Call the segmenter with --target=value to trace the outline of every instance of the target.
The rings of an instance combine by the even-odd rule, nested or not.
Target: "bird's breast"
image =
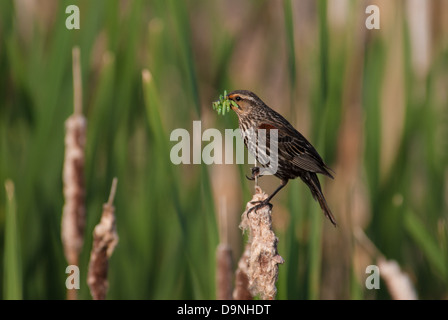
[[[241,135],[245,145],[249,152],[257,161],[257,163],[263,167],[268,167],[273,162],[271,151],[271,147],[270,142],[266,135],[266,131],[260,132],[257,130],[257,126],[249,122],[241,121],[239,127]]]

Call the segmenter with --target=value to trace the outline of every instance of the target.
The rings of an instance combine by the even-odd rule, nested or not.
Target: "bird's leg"
[[[249,216],[249,213],[255,210],[256,211],[261,208],[267,205],[271,206],[270,207],[271,210],[272,208],[272,204],[270,204],[271,199],[288,183],[288,180],[283,180],[283,178],[280,185],[269,197],[262,201],[252,201],[251,204],[256,204],[256,205],[249,209],[247,213],[247,216]]]

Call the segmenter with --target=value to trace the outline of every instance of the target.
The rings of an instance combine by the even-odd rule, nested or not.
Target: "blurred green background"
[[[282,114],[310,140],[335,173],[335,181],[320,177],[327,199],[340,226],[334,229],[301,181],[293,181],[274,199],[273,219],[280,255],[286,260],[279,273],[277,299],[391,299],[391,283],[382,281],[380,290],[366,290],[366,266],[377,263],[379,256],[396,261],[411,282],[419,299],[448,299],[447,217],[448,213],[448,1],[360,1],[340,0],[272,1],[78,0],[1,0],[0,5],[0,265],[0,297],[4,299],[65,299],[66,263],[60,238],[63,197],[64,123],[73,111],[72,63],[71,50],[76,44],[81,50],[85,114],[88,121],[85,171],[87,220],[84,249],[80,260],[81,280],[80,299],[90,299],[86,278],[94,226],[99,222],[103,204],[107,200],[113,176],[119,178],[115,201],[119,242],[109,264],[109,299],[215,299],[215,250],[220,240],[230,242],[236,266],[245,240],[237,224],[254,187],[243,175],[250,173],[250,165],[173,165],[170,160],[170,132],[179,127],[192,132],[192,121],[201,119],[203,128],[235,129],[238,124],[234,113],[219,118],[210,105],[224,90],[249,89],[258,94],[267,104]],[[73,3],[80,7],[81,30],[67,30],[65,8]],[[380,30],[368,30],[365,25],[367,5],[374,4],[380,8]],[[272,192],[280,181],[268,176],[260,181],[265,192]],[[14,198],[9,201],[3,184],[9,179],[15,184]],[[150,70],[153,80],[143,86],[142,69]]]

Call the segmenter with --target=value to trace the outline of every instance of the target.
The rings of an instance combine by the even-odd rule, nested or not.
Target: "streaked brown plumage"
[[[331,169],[325,164],[320,156],[313,146],[309,143],[305,137],[300,133],[281,115],[267,106],[260,98],[250,91],[244,90],[237,90],[228,94],[227,98],[234,101],[239,107],[232,106],[232,108],[238,116],[240,129],[243,135],[244,143],[253,156],[257,157],[256,153],[260,151],[256,144],[257,135],[252,136],[243,133],[253,129],[256,134],[259,129],[266,129],[266,154],[270,155],[270,130],[277,129],[278,135],[278,168],[274,175],[281,179],[281,185],[264,201],[255,207],[255,210],[261,206],[268,205],[271,199],[287,184],[290,179],[294,179],[300,177],[305,184],[309,187],[313,196],[319,203],[326,217],[336,226],[336,222],[322,192],[317,173],[333,178],[330,172]]]

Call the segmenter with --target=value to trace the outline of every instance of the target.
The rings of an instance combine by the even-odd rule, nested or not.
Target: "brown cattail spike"
[[[238,263],[238,267],[235,273],[235,288],[233,292],[233,300],[252,300],[253,297],[249,289],[249,280],[248,275],[249,271],[250,249],[250,243],[247,243],[245,249],[245,250]]]
[[[78,258],[82,249],[83,243],[85,223],[85,206],[84,201],[85,197],[84,174],[84,166],[85,158],[84,153],[86,129],[86,123],[85,118],[81,115],[78,116],[74,115],[66,120],[66,129],[65,144],[66,148],[63,172],[63,177],[65,204],[63,210],[62,224],[61,229],[65,255],[68,263],[71,265],[78,265]]]
[[[216,298],[219,300],[228,300],[232,299],[233,281],[233,270],[232,251],[229,244],[227,228],[228,228],[226,199],[223,197],[221,203],[221,208],[219,212],[219,227],[220,243],[216,250]]]
[[[79,262],[79,258],[84,242],[85,214],[85,194],[84,175],[85,153],[86,131],[86,120],[82,113],[82,90],[80,64],[80,53],[78,48],[74,48],[73,53],[74,105],[75,113],[67,119],[65,125],[66,129],[65,142],[65,156],[63,170],[63,191],[65,200],[61,224],[61,235],[65,254],[68,264],[78,266]],[[68,299],[76,299],[76,290],[68,290]]]
[[[95,228],[93,234],[93,245],[90,258],[87,283],[88,283],[92,297],[96,300],[105,300],[108,288],[108,268],[109,260],[118,242],[118,235],[116,230],[115,215],[115,207],[112,205],[116,190],[117,180],[118,179],[114,178],[108,202],[103,205],[103,211],[100,223]]]
[[[216,251],[216,256],[217,272],[216,276],[217,296],[217,300],[228,300],[232,299],[232,285],[233,279],[232,264],[232,250],[228,244],[219,244]]]
[[[254,203],[261,202],[269,197],[257,185],[255,194],[252,201],[248,202],[246,209],[242,216],[242,221],[239,227],[244,230],[248,229],[250,233],[249,238],[250,250],[248,262],[248,268],[247,272],[249,283],[249,289],[252,296],[259,295],[261,299],[267,300],[271,300],[275,299],[277,290],[275,285],[278,277],[278,264],[282,264],[284,261],[282,257],[278,255],[277,246],[278,239],[272,230],[271,207],[267,205],[260,208],[247,214],[254,205]]]

